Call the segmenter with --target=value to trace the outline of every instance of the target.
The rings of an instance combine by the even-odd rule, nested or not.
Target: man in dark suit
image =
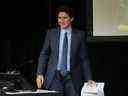
[[[62,91],[64,94],[64,96],[79,96],[81,91],[82,83],[88,81],[88,84],[93,85],[96,83],[92,80],[91,79],[91,73],[90,66],[86,50],[85,39],[85,32],[75,29],[72,26],[73,16],[73,12],[72,8],[67,7],[63,6],[63,7],[58,8],[58,22],[59,26],[58,28],[54,28],[48,31],[46,36],[44,45],[40,54],[37,71],[37,80],[36,78],[38,88],[41,88],[42,86],[49,90],[53,90]]]

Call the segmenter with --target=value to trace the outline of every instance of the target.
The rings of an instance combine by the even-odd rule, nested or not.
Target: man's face
[[[58,22],[59,26],[63,29],[71,26],[71,21],[72,23],[73,18],[70,18],[68,14],[64,12],[59,12],[58,17]]]

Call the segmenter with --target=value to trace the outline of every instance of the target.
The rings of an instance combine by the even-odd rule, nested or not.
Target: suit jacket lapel
[[[57,58],[56,59],[56,65],[57,65],[59,57],[59,43],[60,39],[59,41],[60,37],[60,28],[57,28],[56,32],[55,33],[55,37],[56,49],[54,50],[58,51],[56,53]]]
[[[71,38],[71,43],[70,56],[70,65],[71,69],[74,63],[71,62],[73,62],[73,58],[75,51],[77,40],[77,35],[75,30],[73,29],[72,28],[72,32],[71,35],[72,33]]]

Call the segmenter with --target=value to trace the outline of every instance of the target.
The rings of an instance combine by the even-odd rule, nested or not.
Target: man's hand
[[[92,80],[88,80],[87,84],[91,87],[96,87],[96,82]]]
[[[37,75],[36,81],[38,89],[39,88],[41,88],[44,82],[44,78],[43,75]]]

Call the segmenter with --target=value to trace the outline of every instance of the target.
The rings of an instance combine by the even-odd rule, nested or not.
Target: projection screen
[[[128,0],[93,0],[93,36],[128,36]]]

